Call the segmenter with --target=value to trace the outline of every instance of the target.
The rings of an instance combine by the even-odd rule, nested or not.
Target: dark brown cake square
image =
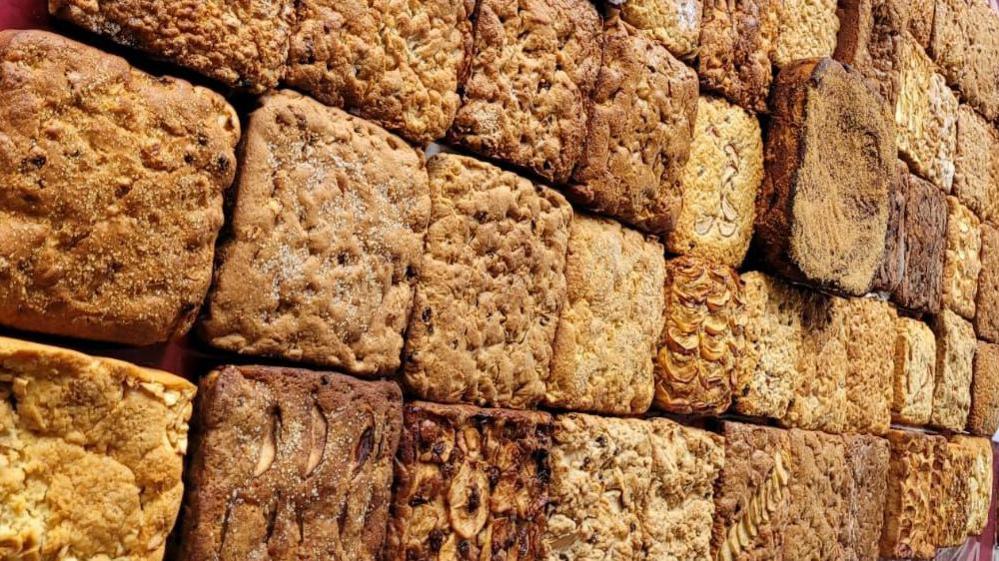
[[[368,382],[333,373],[259,366],[225,366],[201,381],[196,422],[199,429],[189,473],[181,557],[188,560],[282,558],[316,561],[334,558],[374,559],[383,547],[393,474],[393,462],[402,427],[402,397],[399,387],[390,381]]]
[[[543,558],[542,542],[551,473],[550,460],[552,417],[545,413],[480,408],[466,405],[444,405],[413,401],[405,406],[403,435],[396,464],[396,478],[386,554],[386,561],[410,561],[416,559],[515,559],[519,561],[537,561]]]
[[[766,176],[757,202],[756,239],[766,263],[791,279],[853,295],[865,294],[870,288],[884,252],[888,218],[888,193],[897,166],[894,133],[888,110],[881,97],[868,88],[859,72],[830,59],[806,59],[782,68],[774,87],[771,129],[765,147]]]
[[[907,197],[903,225],[905,243],[904,272],[893,299],[901,307],[920,312],[937,313],[941,309],[943,294],[943,277],[946,249],[947,209],[946,195],[933,184],[914,175],[909,174],[902,179],[906,182]]]

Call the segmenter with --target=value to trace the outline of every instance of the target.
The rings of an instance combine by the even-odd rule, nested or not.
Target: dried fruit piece
[[[656,360],[656,405],[670,411],[685,413],[721,413],[729,407],[740,364],[745,352],[744,332],[746,317],[741,280],[731,268],[691,256],[683,256],[667,261],[666,294],[666,319]]]

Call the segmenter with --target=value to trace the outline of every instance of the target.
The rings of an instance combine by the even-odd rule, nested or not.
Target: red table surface
[[[33,339],[76,348],[92,354],[115,357],[182,375],[189,379],[194,380],[214,366],[226,360],[224,357],[205,350],[192,343],[190,338],[174,343],[148,348],[124,348],[120,346],[29,336]],[[0,30],[11,29],[45,28],[49,27],[46,0],[0,0]],[[996,498],[999,493],[999,462],[995,462],[995,488],[988,526],[983,536],[977,540],[977,547],[972,543],[960,550],[942,551],[938,558],[950,561],[973,561],[977,557],[978,561],[991,561],[993,545],[996,541],[997,525],[997,503]],[[24,335],[0,330],[0,334],[25,337]],[[999,10],[999,0],[988,0],[993,7]],[[999,455],[999,446],[994,446]]]

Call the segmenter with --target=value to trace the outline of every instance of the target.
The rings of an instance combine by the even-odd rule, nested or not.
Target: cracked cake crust
[[[240,135],[239,118],[220,95],[180,80],[154,77],[131,68],[124,60],[54,34],[38,31],[0,31],[0,95],[5,100],[0,106],[0,248],[0,323],[19,329],[139,345],[166,341],[187,333],[209,288],[216,236],[223,223],[222,193],[232,182],[236,167],[234,149]]]
[[[481,0],[478,8],[470,73],[462,94],[462,102],[448,135],[449,140],[479,154],[519,166],[557,184],[568,180],[580,155],[585,137],[589,100],[601,63],[601,21],[595,7],[587,0],[539,0],[532,2],[517,0]]]
[[[722,438],[701,430],[685,427],[667,419],[621,419],[572,413],[556,416],[553,436],[551,501],[548,508],[548,525],[544,538],[545,560],[601,561],[609,556],[624,561],[643,561],[651,559],[675,559],[679,561],[694,561],[708,558],[713,514],[713,486],[724,460]]]
[[[297,20],[290,41],[286,83],[307,92],[324,103],[343,108],[375,122],[418,144],[425,144],[443,137],[453,120],[460,102],[458,90],[465,76],[472,47],[472,10],[475,2],[468,0],[433,0],[414,3],[397,0],[302,0],[296,3]]]
[[[422,156],[400,139],[367,122],[293,92],[281,92],[265,98],[260,108],[251,114],[245,140],[236,203],[230,223],[231,236],[221,247],[207,314],[200,325],[200,335],[213,346],[247,355],[274,356],[337,368],[359,375],[388,374],[399,368],[405,330],[413,300],[413,288],[423,257],[423,241],[431,212],[428,179]]]
[[[933,327],[936,337],[937,356],[936,361],[933,403],[930,424],[937,427],[957,431],[964,430],[970,408],[970,391],[973,373],[973,360],[976,348],[975,332],[971,324],[950,310],[944,310],[934,320]]]
[[[278,367],[224,366],[201,380],[197,420],[199,430],[188,475],[190,486],[186,502],[180,558],[228,560],[286,558],[315,561],[332,557],[356,559],[371,558],[381,552],[389,507],[393,464],[402,424],[402,393],[394,381],[364,382],[339,374]]]
[[[195,387],[182,378],[115,360],[91,357],[77,352],[0,337],[0,445],[2,449],[0,477],[0,553],[4,559],[120,559],[158,561],[163,558],[166,538],[173,526],[181,504],[183,455],[187,452],[188,424]]]
[[[139,49],[156,57],[171,61],[194,70],[228,85],[257,94],[276,87],[283,73],[288,51],[288,41],[296,3],[291,0],[254,0],[235,2],[224,0],[204,0],[196,2],[179,2],[175,0],[49,0],[49,10],[51,14],[125,46]]]
[[[894,373],[892,412],[893,419],[899,422],[918,426],[928,424],[932,408],[936,367],[936,339],[930,327],[920,320],[904,317],[898,317],[896,326],[897,336],[895,344]]]
[[[643,231],[664,234],[674,229],[681,204],[680,177],[688,159],[697,108],[697,77],[695,72],[673,57],[665,47],[616,18],[608,22],[603,35],[603,60],[592,95],[584,147],[566,192],[575,202],[626,222]]]
[[[662,245],[611,220],[576,215],[571,223],[566,265],[567,301],[561,312],[555,337],[550,378],[546,385],[545,403],[550,406],[579,411],[591,411],[609,414],[641,414],[648,410],[654,394],[653,357],[663,323],[665,268]]]
[[[444,402],[464,401],[519,409],[532,407],[542,399],[550,372],[552,346],[560,313],[566,300],[565,262],[572,210],[561,194],[492,165],[461,156],[443,154],[432,157],[427,165],[430,177],[432,209],[421,276],[418,282],[405,349],[405,380],[409,388],[423,398]]]
[[[674,56],[683,59],[693,58],[697,53],[699,44],[702,15],[702,0],[629,0],[613,10],[626,22],[664,44]]]
[[[736,2],[729,0],[704,0],[703,14],[698,62],[698,73],[701,84],[705,89],[719,93],[737,105],[754,112],[766,112],[768,94],[773,77],[770,58],[776,29],[776,0],[747,0]]]
[[[459,555],[471,559],[517,559],[521,561],[539,561],[544,558],[542,543],[552,470],[550,455],[552,443],[552,417],[546,413],[479,408],[465,405],[443,405],[424,402],[410,402],[405,405],[403,435],[396,464],[394,493],[385,558],[389,561],[404,561],[416,559],[457,559]]]

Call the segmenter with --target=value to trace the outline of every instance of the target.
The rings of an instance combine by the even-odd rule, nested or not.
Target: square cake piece
[[[681,204],[680,177],[688,158],[697,108],[697,77],[694,71],[673,57],[664,46],[618,19],[610,21],[605,28],[603,61],[593,93],[584,147],[567,192],[579,204],[624,221],[643,231],[665,234],[675,227]]]
[[[803,343],[802,318],[805,297],[799,289],[761,272],[753,271],[742,274],[747,314],[745,333],[746,343],[745,365],[739,369],[739,377],[733,392],[734,410],[742,415],[768,417],[778,419],[785,417],[799,382],[799,366]]]
[[[852,298],[845,301],[847,308],[845,313],[847,361],[846,366],[846,432],[883,435],[887,433],[891,420],[891,407],[893,396],[894,347],[896,343],[896,322],[898,317],[894,308],[886,302],[868,298]]]
[[[987,2],[962,0],[937,0],[935,7],[932,36],[928,51],[949,83],[960,93],[961,97],[990,121],[999,122],[999,83],[995,78],[999,73],[999,17]]]
[[[954,173],[954,155],[956,151],[956,137],[958,102],[943,77],[935,73],[935,65],[909,34],[901,34],[900,39],[899,68],[899,95],[895,108],[896,140],[900,156],[907,162],[917,175],[927,179],[947,193],[951,191]]]
[[[188,423],[196,387],[182,378],[115,360],[95,358],[72,351],[0,337],[0,426],[4,426],[0,456],[4,482],[0,489],[0,516],[4,520],[0,556],[5,559],[136,559],[159,561],[164,557],[164,545],[180,509],[183,490],[181,474],[188,443]]]
[[[296,22],[291,34],[285,83],[304,91],[326,104],[341,107],[379,124],[418,144],[424,144],[443,137],[454,119],[459,103],[458,89],[464,78],[472,47],[471,13],[475,3],[469,0],[431,0],[416,3],[356,0],[301,0],[296,3]]]
[[[999,343],[999,229],[989,223],[981,223],[981,230],[982,245],[980,254],[981,268],[978,281],[978,290],[976,300],[976,314],[974,320],[975,330],[979,338],[993,343]]]
[[[224,366],[201,380],[197,419],[199,430],[188,475],[189,485],[181,544],[183,559],[253,559],[282,557],[313,561],[339,556],[355,559],[374,558],[383,546],[390,502],[394,459],[402,427],[402,395],[397,383],[386,381],[366,382],[335,373],[262,366]]]
[[[709,558],[713,508],[713,487],[724,460],[722,441],[718,436],[661,418],[647,420],[611,418],[572,413],[556,416],[551,459],[551,501],[548,507],[548,526],[543,540],[547,561],[570,559],[578,561],[598,561],[610,558],[626,561],[643,561],[649,559],[675,559],[679,561],[695,561]]]
[[[732,268],[695,257],[683,256],[666,261],[666,315],[655,363],[655,405],[667,411],[689,414],[721,414],[731,405],[732,393],[745,352],[744,330],[747,319],[741,279]]]
[[[641,414],[648,410],[654,393],[653,359],[663,323],[664,306],[665,260],[662,245],[610,220],[577,215],[571,223],[565,270],[567,289],[567,300],[561,312],[555,337],[551,370],[544,402],[549,406],[579,411],[591,411],[609,414]]]
[[[892,417],[894,421],[918,426],[928,424],[932,408],[936,367],[936,339],[930,327],[923,322],[912,318],[897,317],[893,376],[893,388]]]
[[[781,561],[785,527],[788,523],[791,474],[790,438],[788,431],[776,428],[729,422],[722,424],[725,444],[725,463],[715,489],[715,513],[712,540],[713,559],[729,561]]]
[[[943,288],[943,304],[966,319],[973,319],[975,312],[975,303],[979,275],[981,268],[980,254],[981,246],[981,238],[980,221],[969,209],[960,203],[956,197],[948,196],[947,201],[948,210]]]
[[[783,542],[779,559],[786,561],[799,560],[832,561],[843,559],[845,554],[844,531],[856,505],[849,504],[848,500],[852,498],[852,467],[847,464],[845,443],[842,437],[825,433],[793,429],[788,431],[790,460],[786,496],[787,506],[785,522],[781,538]]]
[[[939,548],[960,546],[967,540],[967,530],[972,514],[972,506],[971,485],[977,474],[973,473],[974,451],[952,440],[946,442],[940,456],[936,458],[933,475],[933,484],[930,495],[933,506],[934,517],[931,527],[931,537],[935,546]]]
[[[763,178],[763,145],[759,122],[754,115],[719,98],[701,97],[698,102],[696,123],[690,158],[683,170],[681,183],[683,203],[676,225],[668,236],[668,248],[672,253],[702,256],[737,268],[744,259],[752,237],[756,196]]]
[[[480,408],[464,405],[443,405],[424,402],[409,402],[404,408],[403,434],[396,463],[394,491],[385,556],[386,561],[405,561],[415,559],[457,559],[459,555],[469,559],[516,559],[524,561],[541,561],[545,526],[545,507],[549,502],[549,490],[554,461],[551,456],[552,438],[552,417],[545,413]]]
[[[832,56],[837,44],[837,34],[841,23],[837,15],[837,0],[781,0],[777,3],[775,39],[773,46],[772,60],[776,66],[782,67],[800,59],[828,57]]]
[[[951,457],[952,469],[949,474],[964,482],[967,491],[966,502],[958,506],[967,517],[967,524],[963,532],[965,536],[980,536],[988,523],[993,484],[993,450],[990,438],[979,438],[956,434],[948,443],[948,451]]]
[[[854,561],[877,561],[879,557],[879,543],[883,527],[890,460],[890,447],[886,439],[868,435],[844,435],[846,461],[852,481],[844,498],[847,506],[847,514],[841,539],[847,559]]]
[[[422,156],[400,139],[367,122],[293,92],[282,92],[267,97],[249,119],[235,205],[230,223],[231,235],[220,250],[214,288],[209,300],[208,314],[200,326],[201,336],[213,346],[247,355],[278,357],[339,368],[353,374],[388,374],[399,368],[403,337],[413,299],[413,285],[423,257],[423,243],[430,213],[429,183]]]
[[[696,56],[699,46],[703,5],[703,0],[628,0],[618,8],[621,19],[637,29],[641,30],[666,46],[674,56],[683,59],[691,59]]]
[[[781,425],[811,430],[821,430],[838,434],[846,431],[848,427],[847,412],[847,379],[849,375],[849,358],[847,329],[850,307],[846,299],[815,292],[806,292],[801,315],[802,342],[795,387],[786,415],[780,419]]]
[[[549,377],[553,343],[560,313],[566,300],[565,262],[572,208],[559,193],[489,164],[462,156],[440,154],[427,162],[431,187],[432,209],[423,265],[405,345],[405,380],[412,391],[424,398],[445,402],[463,401],[516,408],[530,408],[543,398]]]
[[[221,96],[183,81],[147,75],[130,67],[124,60],[54,34],[38,31],[0,31],[0,99],[0,135],[3,145],[0,168],[0,324],[29,331],[139,345],[162,342],[188,332],[211,284],[215,239],[223,223],[223,192],[231,184],[236,168],[234,149],[241,133],[237,115]]]
[[[698,73],[702,87],[725,97],[737,105],[754,112],[766,112],[768,95],[773,77],[770,58],[776,30],[776,0],[749,0],[738,2],[726,0],[703,0],[703,12],[698,61]]]
[[[884,526],[880,538],[880,557],[893,559],[898,558],[932,559],[936,551],[933,535],[940,497],[933,498],[936,464],[946,451],[946,441],[943,437],[892,429],[888,435],[891,452],[886,498]]]
[[[976,435],[990,437],[999,430],[999,345],[978,341],[973,366],[973,375],[971,389],[971,403],[967,426],[968,431]]]
[[[963,104],[958,109],[957,135],[953,192],[963,204],[972,210],[980,219],[994,221],[999,218],[999,131],[970,107]]]
[[[941,314],[935,318],[933,326],[936,337],[937,357],[936,361],[933,406],[930,421],[933,426],[956,431],[964,430],[970,410],[970,388],[972,383],[973,361],[976,348],[976,342],[974,330],[971,324],[949,310],[943,310]]]
[[[904,270],[901,281],[892,298],[900,307],[919,312],[936,314],[942,307],[943,278],[946,244],[947,212],[946,197],[942,191],[931,183],[908,173],[904,178],[907,194],[904,223]]]
[[[904,275],[905,265],[905,213],[907,190],[908,170],[906,164],[900,160],[896,164],[897,172],[889,188],[889,209],[884,251],[880,265],[871,287],[872,291],[891,295],[898,289]]]
[[[590,0],[540,0],[524,4],[507,0],[480,0],[478,7],[470,75],[463,89],[461,104],[448,136],[451,141],[479,154],[524,168],[554,183],[563,183],[568,180],[582,151],[587,128],[587,118],[591,95],[601,63],[601,19]]]
[[[288,42],[296,4],[293,0],[252,0],[237,2],[226,0],[204,0],[196,2],[178,2],[174,0],[49,0],[51,14],[125,46],[135,48],[203,74],[230,86],[256,93],[276,87],[282,75],[288,52]]]
[[[867,292],[881,263],[887,228],[889,187],[896,169],[894,133],[883,101],[869,89],[858,72],[831,59],[807,59],[782,68],[774,88],[773,118],[765,149],[766,174],[757,204],[756,233],[763,259],[780,273],[791,279],[858,296]],[[840,119],[842,114],[851,114],[851,120]]]

